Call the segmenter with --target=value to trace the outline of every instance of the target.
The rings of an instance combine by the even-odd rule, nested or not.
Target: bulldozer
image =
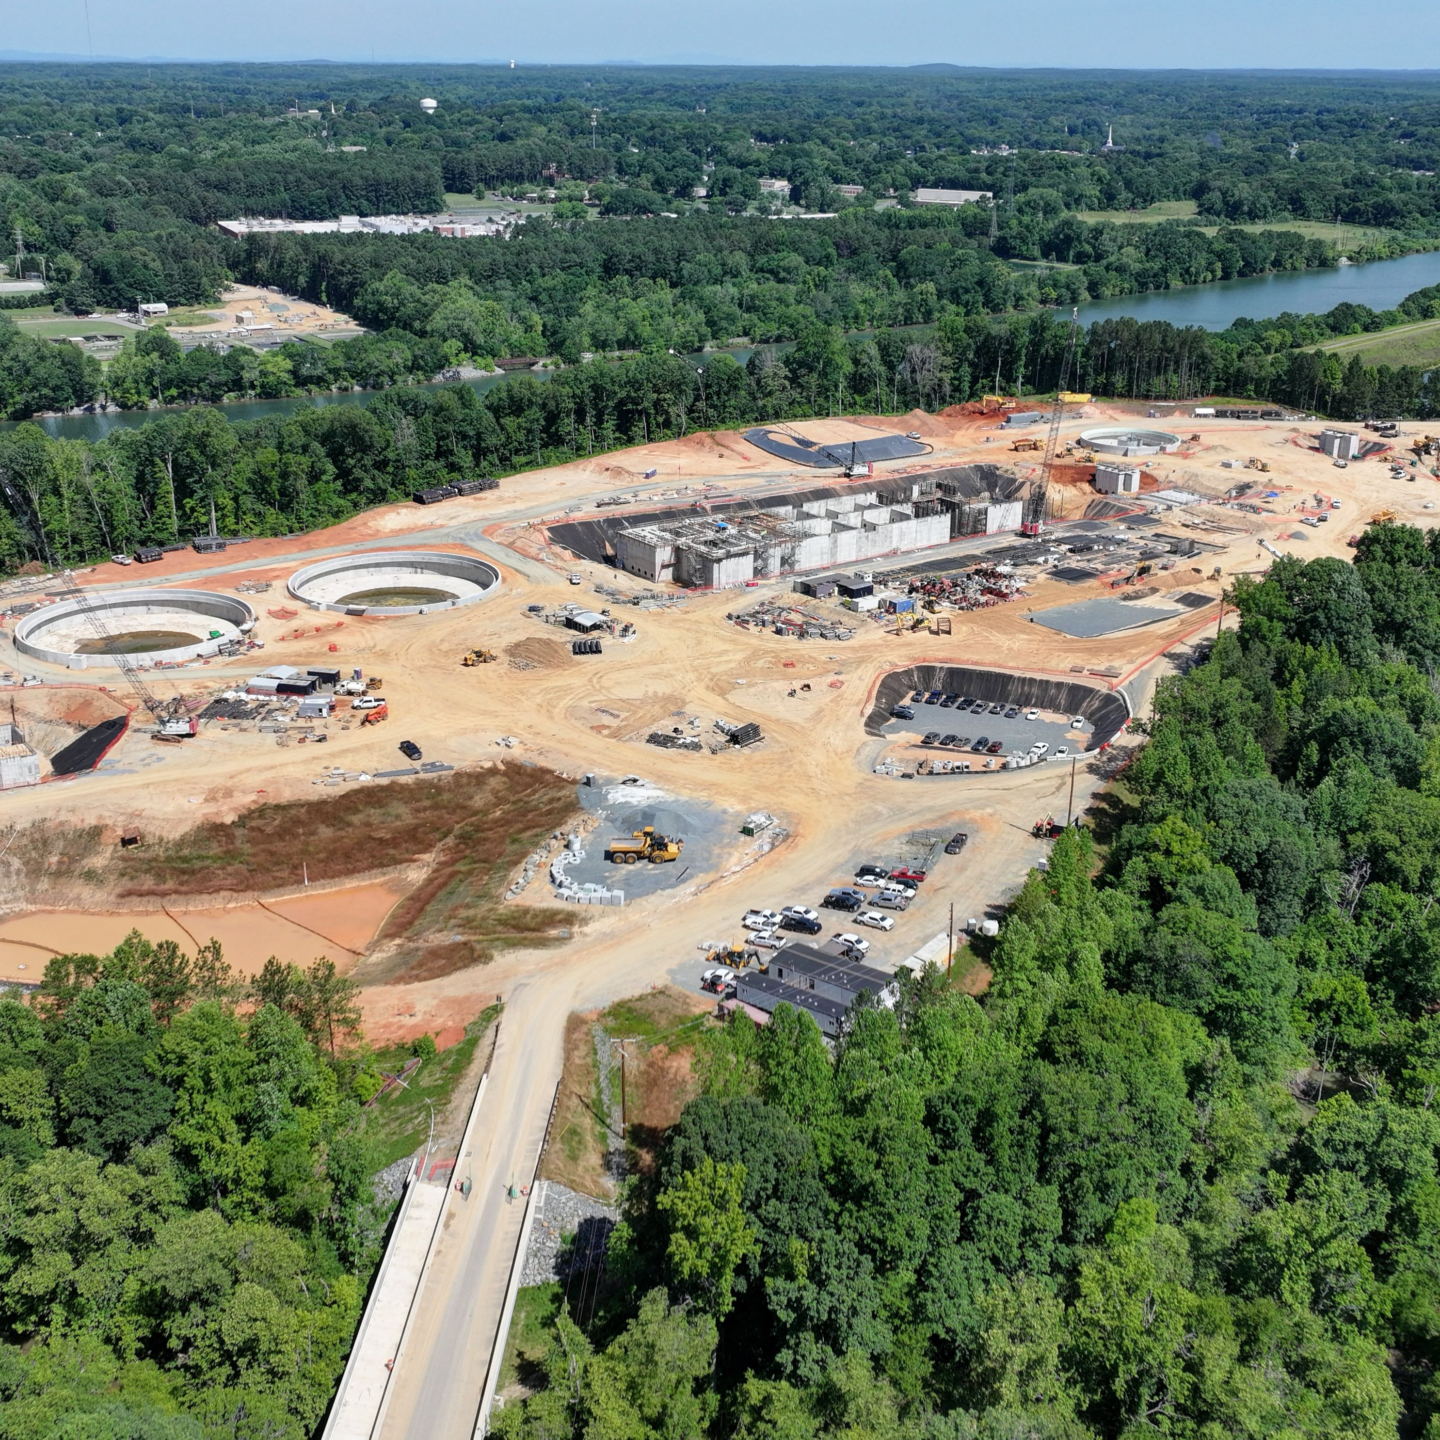
[[[377,692],[383,688],[383,678],[376,676],[366,678],[365,685],[367,693]]]
[[[473,649],[462,655],[461,664],[467,668],[495,662],[497,657],[492,651],[481,649]]]
[[[630,838],[613,840],[606,847],[604,857],[607,861],[617,864],[633,864],[642,859],[654,864],[672,862],[678,859],[684,844],[683,839],[667,837],[658,833],[653,825],[633,832]]]

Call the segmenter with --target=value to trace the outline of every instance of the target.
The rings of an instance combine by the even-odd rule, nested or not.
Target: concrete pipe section
[[[314,608],[354,615],[398,616],[423,614],[473,603],[493,594],[500,584],[500,574],[494,566],[473,556],[452,553],[396,550],[345,555],[316,562],[295,572],[287,583],[290,595]]]
[[[21,619],[14,632],[15,649],[28,657],[75,669],[114,666],[116,655],[124,655],[139,666],[171,664],[212,656],[241,639],[256,623],[256,611],[239,596],[198,590],[156,588],[94,593],[83,603],[72,598],[49,605]]]
[[[1174,453],[1181,444],[1180,436],[1163,431],[1121,427],[1093,429],[1082,433],[1078,442],[1098,454],[1125,456],[1143,456]]]

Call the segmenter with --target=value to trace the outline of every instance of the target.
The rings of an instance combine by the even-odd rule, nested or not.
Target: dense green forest
[[[1440,870],[1440,549],[1435,533],[1380,525],[1365,534],[1355,562],[1284,560],[1234,589],[1241,620],[1188,675],[1160,683],[1146,746],[1090,832],[1067,831],[1018,895],[988,956],[994,983],[978,1002],[930,971],[907,982],[896,1010],[863,1004],[832,1051],[808,1016],[782,1008],[764,1029],[737,1015],[699,1055],[703,1091],[667,1135],[654,1171],[632,1180],[611,1249],[609,1288],[592,1316],[566,1311],[524,1358],[534,1397],[499,1414],[497,1432],[511,1437],[737,1435],[756,1440],[1086,1440],[1090,1437],[1387,1437],[1440,1433],[1440,1119],[1440,916],[1432,912]]]
[[[846,337],[838,326],[811,325],[784,353],[759,348],[744,366],[722,353],[698,365],[664,352],[563,368],[546,380],[522,375],[481,394],[461,384],[428,389],[405,383],[467,353],[462,342],[395,329],[330,346],[292,342],[261,355],[247,349],[183,351],[162,329],[144,333],[112,367],[112,380],[140,399],[209,401],[234,392],[271,397],[359,384],[383,389],[368,405],[303,406],[290,415],[232,424],[216,409],[199,404],[92,442],[55,440],[31,423],[0,432],[0,466],[19,503],[0,507],[0,573],[36,560],[48,567],[79,565],[143,544],[166,544],[208,531],[212,507],[222,534],[284,535],[331,525],[368,506],[404,499],[419,489],[455,480],[508,474],[691,431],[818,415],[936,409],[981,395],[998,381],[1016,392],[1055,389],[1070,329],[1048,312],[1006,318],[947,316],[933,327]],[[1263,398],[1343,417],[1440,415],[1440,375],[1414,368],[1369,367],[1289,345],[1375,329],[1392,321],[1429,317],[1440,307],[1440,287],[1431,287],[1383,314],[1346,304],[1323,316],[1285,316],[1216,333],[1126,320],[1099,322],[1077,337],[1075,383],[1102,394],[1167,400],[1217,393]],[[34,373],[5,357],[28,345],[65,363],[51,372],[59,384],[84,373],[78,351],[24,338],[0,315],[0,379]]]
[[[271,961],[246,994],[213,943],[188,958],[171,941],[152,945],[135,933],[109,956],[56,956],[32,998],[0,998],[0,1433],[12,1440],[299,1440],[315,1431],[335,1393],[387,1218],[375,1212],[358,1109],[380,1083],[360,1047],[352,986],[325,960],[304,971]]]

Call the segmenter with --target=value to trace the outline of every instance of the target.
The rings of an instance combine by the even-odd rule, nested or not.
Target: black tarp
[[[761,427],[744,432],[745,439],[765,452],[790,462],[820,468],[843,468],[852,464],[862,465],[885,460],[915,458],[931,452],[932,446],[899,434],[880,436],[855,442],[822,444],[776,429]]]
[[[108,750],[123,734],[130,720],[128,715],[106,720],[88,730],[51,759],[51,771],[57,775],[73,774],[93,769]]]

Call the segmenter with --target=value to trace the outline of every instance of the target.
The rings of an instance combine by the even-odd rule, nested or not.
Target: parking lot
[[[915,713],[913,720],[891,719],[882,728],[882,734],[891,740],[919,742],[927,732],[938,731],[941,736],[956,734],[963,740],[969,737],[963,748],[966,755],[971,755],[970,745],[982,736],[1002,743],[997,755],[1002,758],[1016,751],[1028,751],[1037,741],[1049,743],[1051,756],[1061,747],[1068,747],[1072,754],[1077,753],[1087,742],[1091,727],[1087,724],[1077,731],[1069,724],[1072,717],[1041,711],[1035,721],[1026,720],[1027,711],[1023,709],[1013,718],[990,713],[993,707],[987,705],[983,714],[959,710],[958,703],[952,707],[913,701],[907,698]],[[926,747],[944,755],[945,749],[938,746]]]

